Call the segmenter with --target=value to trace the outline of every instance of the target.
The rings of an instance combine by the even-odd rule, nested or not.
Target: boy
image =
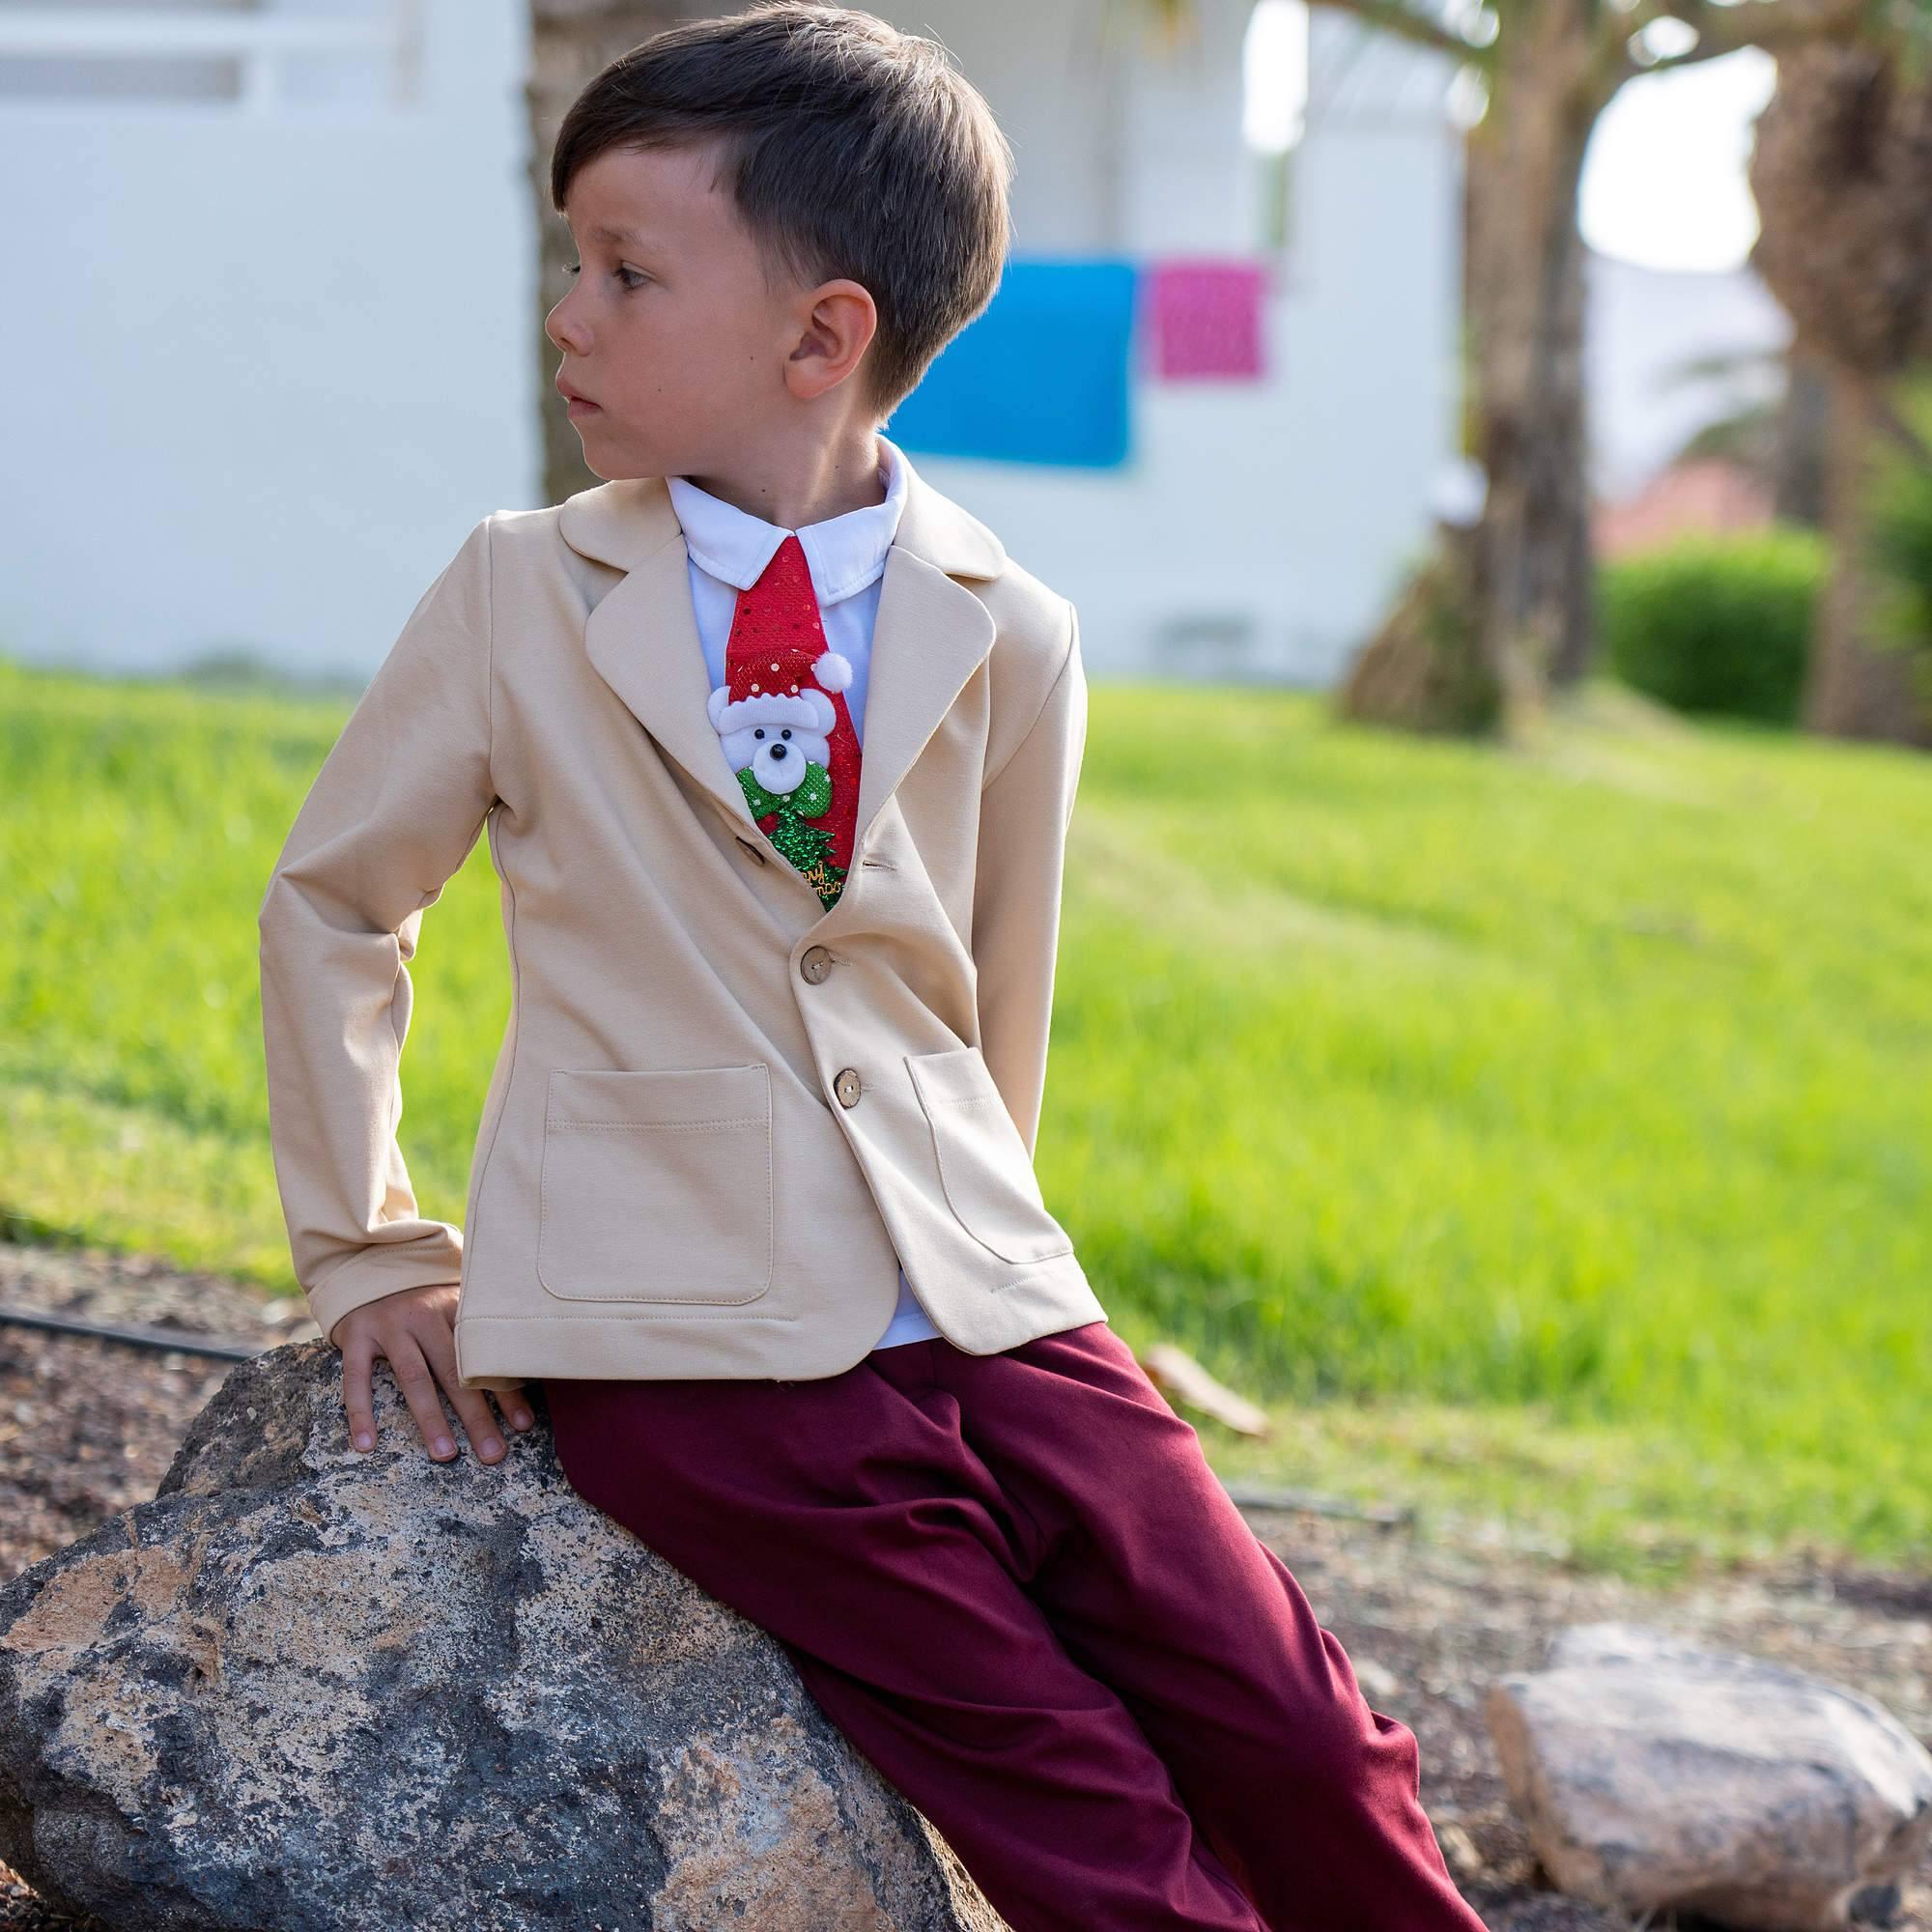
[[[484,1390],[527,1429],[523,1386],[539,1377],[571,1485],[784,1645],[826,1713],[942,1833],[1015,1932],[1190,1928],[1477,1932],[1420,1809],[1414,1736],[1365,1703],[1346,1657],[1113,1330],[1034,1177],[1067,827],[1085,741],[1086,691],[1074,611],[877,432],[946,342],[991,299],[1006,253],[1010,154],[986,106],[931,43],[840,7],[776,3],[666,31],[597,74],[560,127],[550,187],[582,256],[547,326],[589,467],[607,481],[556,508],[487,517],[419,603],[305,799],[261,909],[263,1004],[275,1159],[298,1277],[344,1363],[346,1415],[358,1447],[373,1446],[370,1363],[386,1358],[436,1458],[455,1455],[438,1384],[487,1462],[504,1454]],[[463,1231],[419,1217],[394,1133],[418,922],[487,825],[501,887],[516,999],[480,1122]]]

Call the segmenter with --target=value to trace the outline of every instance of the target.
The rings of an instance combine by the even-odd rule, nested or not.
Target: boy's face
[[[771,435],[788,396],[785,365],[812,332],[812,293],[801,287],[768,288],[754,241],[740,220],[727,188],[712,185],[720,151],[708,142],[700,147],[644,151],[606,150],[577,172],[564,214],[578,249],[578,272],[546,322],[546,334],[563,355],[557,380],[597,407],[568,406],[590,471],[604,478],[704,473]]]

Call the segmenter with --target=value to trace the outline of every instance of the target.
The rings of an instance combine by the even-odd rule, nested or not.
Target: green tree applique
[[[828,857],[833,836],[825,827],[807,822],[823,815],[832,804],[832,781],[824,765],[809,763],[804,781],[788,794],[767,792],[748,766],[737,773],[751,811],[777,849],[812,886],[828,908],[840,895],[847,868],[832,864]]]

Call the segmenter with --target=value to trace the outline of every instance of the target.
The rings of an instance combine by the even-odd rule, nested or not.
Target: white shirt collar
[[[821,607],[852,595],[882,576],[905,502],[909,466],[902,450],[876,431],[886,499],[797,529]],[[753,586],[789,532],[701,489],[680,475],[665,479],[692,558],[710,575],[743,591]]]

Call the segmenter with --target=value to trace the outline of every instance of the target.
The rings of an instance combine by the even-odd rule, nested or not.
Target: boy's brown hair
[[[1011,149],[982,96],[951,65],[943,46],[856,9],[803,0],[760,0],[736,14],[674,25],[616,58],[588,82],[563,117],[552,156],[550,194],[560,213],[577,172],[606,149],[669,148],[724,140],[723,176],[774,280],[786,273],[807,287],[835,276],[858,280],[874,298],[878,327],[860,368],[877,422],[884,422],[949,341],[985,308],[997,289],[1009,242]]]

